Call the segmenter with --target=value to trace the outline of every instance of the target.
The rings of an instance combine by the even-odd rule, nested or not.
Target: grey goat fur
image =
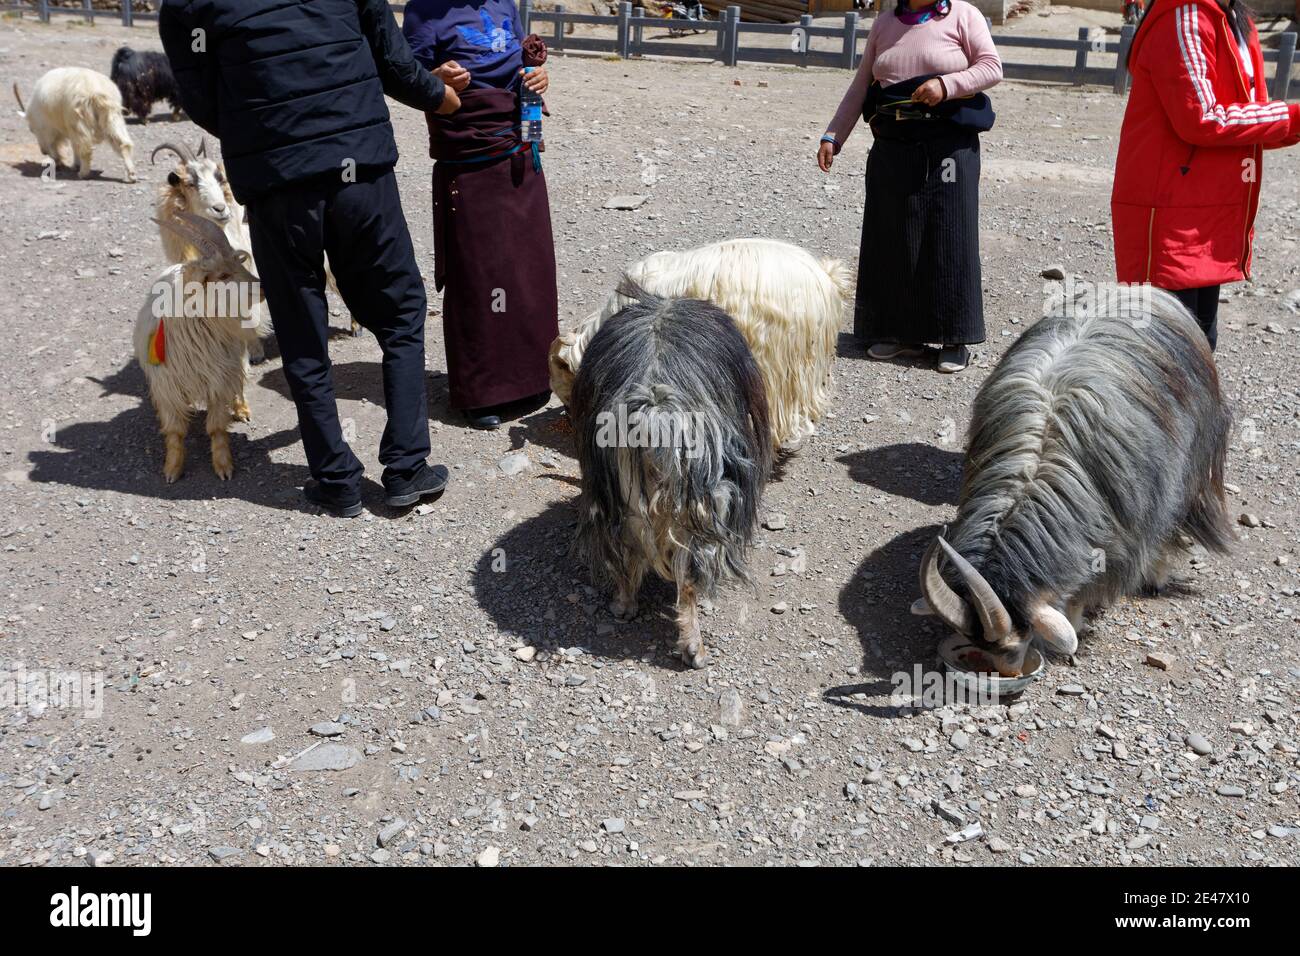
[[[763,379],[744,339],[727,313],[701,300],[657,298],[625,279],[618,292],[636,300],[602,325],[588,347],[573,387],[572,406],[582,480],[576,548],[599,583],[612,583],[616,594],[610,610],[622,618],[636,615],[638,590],[647,569],[677,584],[678,649],[684,661],[699,668],[708,663],[697,617],[697,598],[712,598],[722,582],[749,580],[745,564],[773,454]],[[609,440],[611,421],[639,421],[651,433],[679,439],[656,444]]]
[[[1061,652],[1074,653],[1083,611],[1164,583],[1168,554],[1184,535],[1212,551],[1225,552],[1234,539],[1222,494],[1231,423],[1211,351],[1195,321],[1171,295],[1148,287],[1125,287],[1097,302],[1066,302],[1023,334],[985,381],[974,402],[957,516],[948,535],[932,544],[921,564],[922,600],[913,607],[919,613],[934,613],[988,651],[1002,674],[1018,674],[1034,633]]]

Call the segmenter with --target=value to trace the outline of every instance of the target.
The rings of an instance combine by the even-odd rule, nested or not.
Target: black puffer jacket
[[[160,35],[176,79],[184,109],[196,123],[220,139],[229,182],[240,202],[290,182],[364,167],[391,167],[398,157],[384,94],[420,111],[434,111],[443,101],[444,84],[416,62],[385,0],[164,0],[159,19]]]

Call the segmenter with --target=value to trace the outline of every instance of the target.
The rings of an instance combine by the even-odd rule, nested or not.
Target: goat
[[[1222,494],[1231,415],[1224,403],[1212,354],[1196,322],[1172,296],[1147,286],[1121,288],[1086,309],[1068,309],[1043,319],[1019,337],[984,383],[973,405],[963,484],[953,527],[929,546],[919,573],[923,598],[912,606],[915,613],[932,613],[976,644],[1006,677],[1020,674],[1033,635],[1060,652],[1074,654],[1085,611],[1166,582],[1172,551],[1183,537],[1222,554],[1234,539]],[[950,564],[947,578],[940,566],[941,556]]]
[[[150,157],[154,164],[159,151],[169,150],[179,159],[156,194],[155,214],[164,256],[169,263],[182,263],[196,258],[199,252],[187,237],[188,232],[170,227],[179,221],[179,213],[183,211],[208,220],[220,228],[235,250],[251,251],[251,243],[243,220],[242,207],[235,201],[221,162],[207,156],[205,136],[194,151],[181,141],[167,141],[156,147]],[[258,303],[249,317],[258,333],[249,344],[249,356],[253,363],[260,362],[265,354],[260,337],[269,334],[269,319],[265,306]],[[241,390],[233,408],[236,420],[251,421],[251,411]]]
[[[158,219],[170,219],[176,210],[185,210],[208,219],[223,229],[234,248],[251,252],[251,240],[242,207],[236,202],[226,179],[224,165],[218,160],[208,158],[204,136],[195,151],[179,141],[168,141],[155,148],[150,161],[164,148],[176,154],[178,162],[168,176],[166,184],[159,189],[156,206]],[[159,230],[164,253],[168,262],[181,262],[195,253],[174,230],[164,228]],[[270,333],[270,321],[264,307],[258,307],[255,317],[263,336]],[[338,295],[338,287],[326,256],[325,275],[327,286]],[[260,337],[249,350],[255,365],[262,360],[263,353]],[[361,325],[352,318],[351,331],[354,336],[360,335]],[[247,421],[248,409],[244,404],[235,416]]]
[[[838,328],[845,300],[853,292],[854,274],[842,261],[817,258],[797,246],[766,239],[734,239],[689,250],[657,252],[628,268],[627,276],[645,290],[660,296],[704,299],[732,316],[763,373],[774,440],[777,447],[792,447],[813,433],[828,404]],[[600,325],[629,303],[615,291],[602,307],[552,344],[549,358],[552,389],[566,405],[584,352]]]
[[[134,115],[143,123],[147,123],[154,103],[159,100],[167,100],[172,112],[173,122],[180,117],[179,95],[168,58],[164,53],[153,51],[137,51],[124,45],[116,51],[111,64],[110,77],[119,90],[127,112]]]
[[[93,70],[74,67],[62,67],[48,71],[39,78],[33,89],[29,107],[25,107],[17,83],[13,83],[13,92],[42,153],[47,157],[46,164],[52,175],[60,164],[71,169],[72,163],[67,154],[67,147],[71,147],[79,178],[89,178],[94,145],[107,140],[122,159],[128,184],[136,181],[133,158],[133,144],[123,120],[121,93],[109,78]]]
[[[205,406],[213,470],[222,481],[234,474],[228,434],[232,406],[242,395],[246,377],[246,350],[258,333],[250,317],[253,305],[262,299],[257,277],[248,270],[249,252],[233,248],[226,234],[211,221],[182,210],[171,220],[157,220],[161,228],[174,230],[198,251],[196,257],[168,266],[158,276],[147,300],[138,314],[133,337],[134,351],[143,370],[165,443],[164,478],[170,483],[180,477],[184,466],[184,437],[193,407]]]
[[[735,322],[717,306],[698,300],[658,298],[625,279],[618,292],[630,303],[606,321],[590,340],[571,395],[581,481],[576,549],[599,582],[612,582],[615,594],[609,610],[622,620],[637,615],[637,592],[647,569],[677,585],[677,650],[686,664],[699,668],[709,663],[696,612],[699,597],[712,598],[721,582],[749,580],[745,561],[774,453],[763,376]]]

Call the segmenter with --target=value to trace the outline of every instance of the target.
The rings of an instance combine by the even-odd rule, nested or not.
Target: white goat
[[[39,78],[33,89],[29,107],[24,106],[17,84],[13,84],[13,92],[51,172],[60,164],[70,168],[74,157],[79,178],[90,177],[93,147],[106,139],[123,160],[127,182],[135,182],[136,176],[132,157],[133,145],[125,125],[121,94],[110,78],[90,69],[74,67],[52,69]]]
[[[664,298],[690,298],[708,301],[730,314],[747,342],[764,378],[773,440],[778,447],[793,447],[815,431],[815,424],[825,412],[828,403],[837,335],[844,304],[853,289],[854,273],[843,261],[819,259],[797,246],[768,239],[733,239],[689,250],[658,252],[628,267],[625,275],[646,291]],[[551,389],[568,406],[574,379],[586,347],[602,323],[633,301],[614,292],[599,311],[583,319],[573,332],[562,334],[550,348]]]
[[[226,178],[224,166],[219,160],[207,158],[206,138],[201,138],[198,150],[191,150],[182,142],[169,141],[159,145],[151,155],[151,162],[159,151],[166,149],[176,154],[179,161],[169,174],[166,184],[159,189],[156,207],[158,220],[172,221],[177,210],[184,210],[212,221],[223,230],[234,248],[251,252],[251,239],[241,206],[235,200]],[[162,228],[160,234],[164,254],[169,262],[182,262],[194,255],[194,250],[173,230]],[[270,317],[263,305],[254,314],[262,337],[270,334]],[[327,286],[339,295],[336,282],[327,257],[325,267]],[[254,362],[261,360],[263,353],[260,337],[249,350]],[[247,421],[249,413],[246,403],[236,408],[236,417]],[[354,336],[360,334],[360,326],[353,318],[350,328]]]
[[[174,230],[198,252],[195,258],[166,267],[158,276],[148,298],[138,314],[133,339],[135,354],[143,369],[165,444],[164,476],[169,483],[180,477],[185,463],[184,438],[192,410],[198,405],[206,408],[213,471],[224,481],[234,473],[228,433],[232,407],[242,394],[246,378],[246,350],[258,333],[249,316],[262,297],[257,277],[248,270],[249,252],[235,249],[221,229],[208,220],[182,210],[176,212],[174,220],[158,220],[161,228]]]
[[[233,248],[251,253],[251,245],[241,206],[235,200],[226,178],[223,163],[207,156],[206,138],[202,138],[196,151],[182,142],[169,140],[156,147],[150,157],[154,163],[159,152],[169,149],[179,159],[158,191],[155,210],[156,221],[160,223],[159,235],[166,260],[171,263],[182,263],[197,258],[198,251],[181,230],[171,228],[179,221],[179,213],[184,212],[209,220],[220,228]],[[257,304],[249,317],[257,334],[249,341],[248,352],[251,360],[258,363],[264,354],[261,338],[270,333],[270,321],[265,304]],[[231,411],[238,421],[251,421],[251,411],[242,390]]]

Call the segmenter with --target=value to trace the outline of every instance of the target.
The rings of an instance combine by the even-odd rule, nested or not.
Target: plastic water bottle
[[[542,124],[542,111],[543,101],[541,96],[521,83],[521,92],[520,97],[521,105],[520,132],[521,140],[526,143],[539,143],[543,141]],[[535,67],[524,67],[525,78],[534,71]]]

